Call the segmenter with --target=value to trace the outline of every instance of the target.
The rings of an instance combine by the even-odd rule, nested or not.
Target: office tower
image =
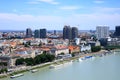
[[[114,36],[119,37],[120,37],[120,26],[116,26],[115,33],[114,31]]]
[[[47,36],[47,30],[45,29],[40,29],[40,38],[46,38]]]
[[[72,27],[72,39],[74,39],[78,37],[78,31],[77,27]]]
[[[40,30],[35,30],[34,33],[34,38],[40,38]]]
[[[109,37],[109,27],[105,26],[98,26],[97,25],[96,30],[97,39],[105,38]]]
[[[54,30],[54,35],[56,35],[56,30]]]
[[[29,28],[27,28],[26,31],[26,37],[28,38],[32,37],[32,30]]]
[[[72,27],[68,26],[65,25],[63,29],[63,39],[67,39],[71,40],[72,36],[71,32],[71,28]]]

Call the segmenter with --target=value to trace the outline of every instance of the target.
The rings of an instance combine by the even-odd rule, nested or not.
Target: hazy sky
[[[115,26],[120,25],[120,0],[0,0],[0,30],[24,30],[27,28],[36,29],[45,28],[49,30],[62,30],[64,25],[66,25],[75,26],[79,28],[79,30],[85,30],[96,29],[96,26],[99,25],[105,25],[110,27],[110,29],[115,29]]]

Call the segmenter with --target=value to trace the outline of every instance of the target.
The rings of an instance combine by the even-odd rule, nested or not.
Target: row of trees
[[[26,64],[27,66],[31,66],[43,63],[48,62],[50,62],[54,60],[55,58],[55,56],[50,54],[43,53],[43,54],[38,55],[34,58],[24,58],[26,59],[23,58],[17,59],[15,65],[21,65]]]
[[[105,49],[108,50],[119,49],[120,49],[120,46],[106,46]]]

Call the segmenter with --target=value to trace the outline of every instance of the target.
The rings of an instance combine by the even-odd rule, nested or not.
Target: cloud
[[[47,3],[51,4],[55,4],[55,5],[60,3],[53,0],[38,0],[38,1]]]
[[[26,2],[29,4],[38,4],[42,2],[50,4],[52,4],[56,5],[60,3],[53,0],[37,0],[35,1]]]
[[[106,2],[102,0],[96,0],[92,2],[95,2],[93,3],[100,4]]]
[[[39,4],[39,2],[37,1],[33,1],[29,2],[26,3],[30,4]]]
[[[120,14],[103,14],[99,13],[98,15],[98,13],[86,14],[75,14],[68,16],[65,17],[61,16],[56,16],[48,15],[50,16],[42,15],[37,16],[29,15],[20,15],[13,13],[15,14],[1,13],[0,14],[0,25],[1,30],[4,29],[17,29],[24,30],[28,27],[32,28],[33,29],[38,29],[42,27],[47,28],[49,30],[62,30],[64,25],[67,24],[72,25],[70,26],[75,26],[79,25],[78,29],[83,30],[95,29],[97,25],[106,25],[110,26],[110,29],[115,29],[113,28],[117,25],[120,25],[119,20],[120,22]]]
[[[62,10],[76,10],[80,8],[81,7],[75,6],[63,6],[59,8]]]
[[[105,14],[108,13],[106,14],[110,13],[108,14],[120,13],[120,8],[119,7],[117,8],[105,7],[97,7],[93,8],[96,13],[103,13]]]

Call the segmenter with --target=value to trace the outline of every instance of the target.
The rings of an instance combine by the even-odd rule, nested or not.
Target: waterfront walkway
[[[59,60],[56,60],[52,62],[49,62],[37,65],[33,66],[23,66],[14,68],[14,71],[13,71],[9,73],[0,74],[0,76],[7,76],[16,72],[19,72],[17,73],[24,71],[22,72],[27,71],[32,69],[39,68],[45,66],[50,65],[57,62],[64,61],[63,59]],[[80,55],[67,59],[68,60],[76,59],[81,57],[90,56],[98,56],[104,54],[105,56],[105,54],[110,52],[111,51],[102,50],[98,52],[84,54]]]

